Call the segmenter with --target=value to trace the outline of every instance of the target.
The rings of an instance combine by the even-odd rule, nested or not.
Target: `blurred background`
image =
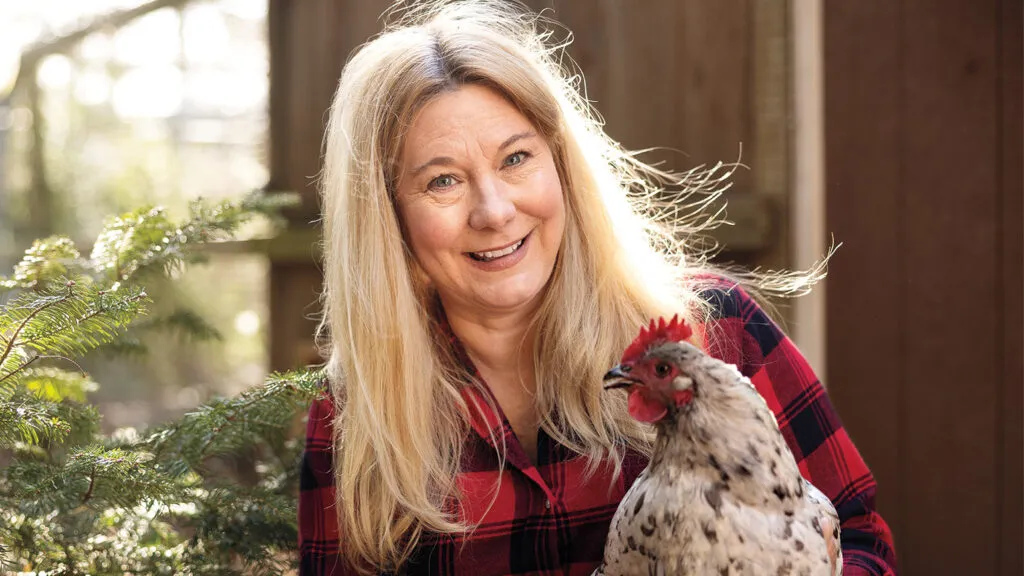
[[[267,10],[266,1],[153,2],[114,0],[0,2],[0,259],[6,274],[32,240],[56,233],[68,235],[87,253],[106,217],[148,204],[164,205],[178,219],[186,215],[188,199],[232,197],[267,184],[268,98]],[[88,367],[103,386],[97,394],[109,429],[143,426],[193,407],[212,393],[233,393],[262,381],[267,369],[264,325],[267,315],[267,259],[255,254],[241,254],[228,258],[216,256],[211,266],[191,267],[179,282],[153,287],[159,307],[190,306],[219,329],[224,339],[212,346],[191,346],[170,336],[151,345],[162,352],[142,361],[116,361]]]
[[[575,34],[569,52],[583,72],[588,97],[605,118],[607,131],[630,149],[658,147],[645,157],[677,169],[738,160],[744,164],[726,195],[733,225],[715,230],[723,261],[776,269],[808,267],[834,242],[843,244],[831,263],[828,280],[808,296],[782,304],[779,317],[822,377],[851,435],[879,480],[879,506],[894,532],[903,574],[1024,574],[1022,265],[1024,261],[1022,190],[1022,0],[857,1],[789,0],[530,0]],[[6,0],[0,3],[0,264],[8,271],[34,239],[54,233],[69,235],[86,251],[107,215],[154,203],[182,216],[191,197],[236,197],[255,188],[300,192],[304,204],[288,213],[290,229],[268,241],[258,225],[211,255],[211,265],[191,267],[153,297],[158,303],[186,303],[220,330],[221,340],[198,347],[171,337],[150,345],[161,353],[140,360],[96,361],[86,367],[103,386],[96,396],[110,430],[162,422],[214,395],[231,394],[262,381],[266,372],[316,361],[311,341],[320,275],[316,261],[316,178],[326,109],[349,52],[377,31],[388,0]]]

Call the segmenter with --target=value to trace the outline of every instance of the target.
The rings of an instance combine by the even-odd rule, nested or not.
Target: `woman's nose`
[[[511,191],[507,184],[496,178],[490,178],[477,181],[474,187],[474,204],[470,212],[469,221],[470,226],[475,229],[500,229],[510,222],[515,216],[516,208]]]

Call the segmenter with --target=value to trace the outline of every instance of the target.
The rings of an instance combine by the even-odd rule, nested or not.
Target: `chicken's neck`
[[[650,474],[666,474],[666,481],[684,472],[706,478],[709,488],[731,491],[733,497],[750,505],[776,507],[789,511],[794,499],[803,499],[803,479],[769,409],[762,398],[750,386],[739,384],[722,390],[716,390],[712,397],[697,397],[684,412],[660,422],[650,468]]]

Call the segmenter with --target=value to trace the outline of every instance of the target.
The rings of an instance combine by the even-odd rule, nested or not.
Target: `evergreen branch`
[[[121,290],[115,286],[108,290],[99,290],[89,285],[89,279],[85,278],[83,284],[69,279],[60,290],[42,289],[40,293],[28,292],[20,295],[0,310],[0,332],[7,331],[7,343],[0,357],[0,382],[7,380],[36,361],[38,357],[29,357],[27,349],[35,350],[38,354],[61,357],[76,354],[80,355],[113,339],[116,333],[144,311],[143,304],[149,300],[143,291],[131,287]],[[11,367],[9,361],[11,352],[22,349],[20,364]]]
[[[94,465],[90,473],[88,489],[81,499],[81,503],[84,504],[90,500],[92,496],[95,485],[96,475],[96,466]]]
[[[90,350],[114,339],[116,333],[145,311],[143,307],[148,300],[146,293],[132,286],[122,290],[117,287],[106,290],[97,290],[90,286],[83,286],[80,293],[72,291],[57,309],[50,311],[48,307],[32,312],[40,316],[24,327],[22,340],[15,339],[14,344],[34,349],[43,354],[58,355],[84,354]],[[76,283],[69,281],[69,290],[74,290]]]
[[[82,371],[39,365],[40,360],[57,358],[74,363],[77,356],[102,346],[142,347],[123,330],[143,314],[147,296],[140,288],[125,282],[146,269],[156,271],[196,260],[189,250],[195,245],[225,236],[256,212],[273,212],[286,203],[281,197],[254,197],[222,204],[193,203],[188,221],[174,225],[157,210],[129,214],[107,227],[88,261],[81,259],[70,242],[56,238],[37,243],[1,287],[25,289],[0,307],[0,448],[13,447],[0,472],[0,569],[73,574],[278,574],[294,567],[292,550],[295,538],[294,497],[299,443],[285,439],[299,407],[322,392],[322,374],[307,371],[271,376],[265,385],[228,400],[218,400],[139,440],[100,436],[100,415],[94,406],[83,403],[96,384]],[[140,330],[176,329],[201,338],[218,337],[214,328],[190,311],[179,311],[134,327]],[[217,477],[233,459],[225,452],[245,448],[246,456],[233,462],[254,466],[249,488]],[[213,454],[229,456],[223,459],[203,460]]]
[[[190,218],[183,224],[175,227],[160,208],[137,210],[109,220],[94,246],[91,258],[95,269],[115,281],[128,280],[141,271],[159,267],[166,273],[189,257],[188,246],[224,239],[255,214],[272,215],[283,206],[297,203],[297,195],[281,194],[269,195],[256,191],[237,201],[227,201],[212,205],[200,199],[190,202]]]
[[[291,418],[299,407],[322,394],[324,376],[321,370],[296,370],[281,374],[277,373],[270,375],[262,386],[255,387],[232,399],[216,399],[185,415],[178,423],[151,433],[141,444],[150,448],[159,460],[180,458],[190,466],[198,466],[219,440],[227,448],[236,448],[245,443],[240,441],[248,432],[262,437],[286,429],[290,424]]]
[[[228,564],[237,558],[246,567],[245,574],[279,574],[289,567],[289,558],[280,556],[281,550],[290,550],[297,535],[295,520],[294,495],[284,494],[257,487],[249,490],[225,489],[215,489],[202,501],[202,512],[195,519],[195,539],[205,543],[201,556],[194,552],[193,559],[200,559]]]
[[[54,279],[68,274],[70,268],[81,268],[81,256],[74,244],[69,238],[62,236],[52,236],[45,239],[35,241],[31,247],[27,249],[21,261],[15,266],[13,276],[8,279],[0,278],[0,289],[12,289],[17,288],[34,289]]]
[[[99,348],[99,351],[108,356],[146,356],[149,352],[149,348],[140,339],[130,335],[122,335]]]
[[[9,379],[13,377],[37,361],[41,357],[38,355],[31,357],[27,360],[21,364],[16,367],[6,374],[0,376],[0,384],[2,384]]]
[[[84,374],[84,370],[76,361],[71,358],[66,356],[50,355],[45,355],[39,354],[32,357],[28,360],[14,369],[9,373],[0,378],[0,384],[13,377],[25,369],[39,359],[55,359],[64,360],[73,364]],[[0,387],[0,391],[2,391],[4,387]]]
[[[97,500],[127,508],[142,502],[153,502],[182,494],[183,486],[166,477],[151,464],[152,456],[144,452],[125,450],[120,448],[106,449],[96,446],[76,450],[69,456],[64,470],[65,486],[81,485],[88,479],[88,485],[78,490],[76,511],[90,503],[99,506]]]
[[[43,439],[50,443],[48,448],[52,450],[59,444],[76,445],[92,442],[93,436],[98,429],[100,417],[98,412],[94,406],[80,403],[66,398],[58,402],[51,401],[39,393],[22,388],[9,400],[0,401],[0,448],[8,448],[20,442],[30,445],[39,444]]]
[[[59,410],[55,404],[47,402],[30,402],[26,399],[17,399],[10,401],[0,401],[0,447],[7,448],[18,442],[36,444],[43,438],[61,441],[70,431],[70,424],[59,417]]]
[[[11,335],[6,337],[8,340],[7,345],[2,353],[0,353],[0,365],[1,367],[13,348],[14,344],[17,340],[19,335],[25,328],[29,322],[44,310],[59,303],[67,300],[71,295],[71,288],[74,283],[69,281],[66,286],[68,289],[68,294],[55,298],[43,298],[39,306],[24,318],[18,327]]]

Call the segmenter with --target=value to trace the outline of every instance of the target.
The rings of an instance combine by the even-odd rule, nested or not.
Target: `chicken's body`
[[[680,406],[669,405],[665,414],[656,420],[657,438],[650,464],[628,491],[611,523],[602,566],[595,574],[611,576],[656,574],[705,575],[840,575],[839,522],[830,500],[802,477],[766,402],[735,367],[708,356],[689,343],[669,341],[654,347],[643,357],[674,364],[679,370],[663,390],[680,398]],[[653,395],[640,378],[628,374],[632,395],[636,386],[644,386],[643,394]],[[830,550],[836,555],[835,565],[830,559]]]

